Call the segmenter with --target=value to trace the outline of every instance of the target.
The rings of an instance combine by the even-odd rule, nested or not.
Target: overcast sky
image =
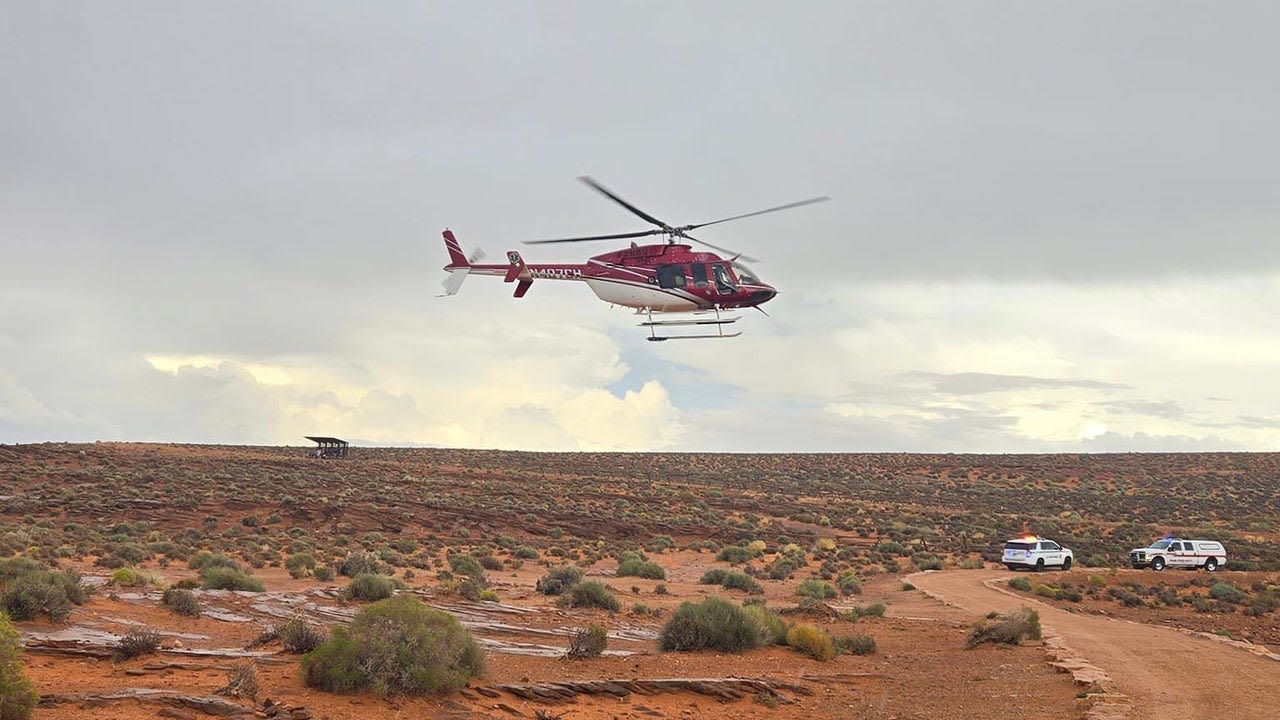
[[[573,450],[1057,452],[1280,449],[1280,5],[1267,2],[381,2],[0,2],[0,442],[128,440],[304,445],[303,434],[336,435],[364,443]],[[649,344],[629,311],[610,308],[581,284],[537,282],[523,300],[493,278],[471,277],[457,297],[439,299],[445,226],[492,258],[518,247],[530,262],[579,262],[618,243],[522,247],[521,239],[645,230],[647,225],[574,180],[587,173],[671,224],[696,223],[824,194],[833,202],[715,226],[699,236],[761,259],[754,269],[782,292],[761,314],[749,312],[736,340]]]

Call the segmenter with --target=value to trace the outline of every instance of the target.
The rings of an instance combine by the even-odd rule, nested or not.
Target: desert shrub
[[[1033,591],[1035,595],[1052,599],[1057,599],[1059,596],[1059,591],[1055,588],[1046,584],[1040,584],[1035,586]]]
[[[587,581],[578,583],[571,587],[566,595],[569,607],[595,607],[615,612],[621,609],[621,604],[611,590],[603,584],[597,581]]]
[[[202,571],[208,568],[221,567],[226,567],[238,570],[240,569],[239,564],[224,555],[210,553],[206,551],[201,551],[193,555],[188,562],[189,568]]]
[[[547,595],[559,595],[583,580],[583,570],[570,565],[556,568],[549,571],[547,575],[537,581],[536,586],[537,591]]]
[[[480,561],[472,555],[456,554],[448,556],[447,560],[452,570],[456,574],[463,575],[482,580],[485,576],[485,571]]]
[[[335,629],[330,639],[303,657],[301,669],[305,685],[332,692],[352,692],[369,689],[383,695],[418,695],[451,692],[460,688],[472,677],[482,675],[484,670],[483,653],[473,637],[452,615],[428,608],[413,596],[401,595],[366,606],[353,620],[349,627]]]
[[[0,720],[25,720],[29,718],[39,696],[30,680],[25,675],[20,661],[22,646],[19,634],[5,615],[0,612]]]
[[[124,587],[135,587],[149,585],[152,579],[147,573],[139,571],[131,567],[123,567],[113,571],[111,578],[111,583],[117,586]]]
[[[114,648],[116,657],[120,659],[132,659],[142,655],[155,653],[159,647],[161,637],[159,633],[149,628],[138,628],[127,633],[118,640]]]
[[[934,555],[926,554],[918,554],[912,557],[913,562],[919,570],[940,570],[944,567],[942,559]]]
[[[201,568],[200,572],[203,588],[208,589],[221,589],[254,592],[264,592],[264,587],[261,580],[231,567],[218,565],[210,567],[208,566]]]
[[[740,653],[760,646],[763,641],[761,627],[741,606],[720,598],[710,597],[699,603],[683,602],[661,630],[659,642],[662,651],[690,651],[704,649],[715,649],[723,652]]]
[[[617,570],[617,576],[632,576],[660,580],[665,579],[665,571],[662,566],[654,562],[637,559],[629,559],[620,563]]]
[[[292,578],[297,579],[308,577],[314,574],[317,564],[316,560],[313,554],[309,552],[301,552],[289,556],[285,561],[285,566]]]
[[[852,595],[861,594],[862,590],[862,582],[860,578],[851,572],[846,571],[840,575],[837,584],[842,595]]]
[[[1010,579],[1008,582],[1008,586],[1013,589],[1026,592],[1030,592],[1032,588],[1030,581],[1024,577],[1016,577]]]
[[[762,644],[786,644],[786,625],[780,616],[775,612],[769,609],[764,604],[756,603],[743,606],[743,610],[752,621],[759,627]]]
[[[1211,587],[1208,594],[1210,598],[1234,604],[1242,604],[1245,599],[1245,594],[1241,589],[1230,583],[1222,582],[1218,582]]]
[[[539,559],[540,556],[537,550],[532,547],[526,545],[517,547],[512,553],[513,557],[518,559],[531,560]]]
[[[228,681],[226,685],[214,691],[217,694],[231,697],[256,698],[259,688],[256,665],[252,660],[233,667],[228,673]]]
[[[200,588],[202,584],[200,580],[196,578],[184,578],[174,583],[171,587],[178,589],[183,589],[192,590]]]
[[[381,560],[377,554],[365,551],[356,551],[349,554],[339,565],[337,569],[339,574],[352,578],[367,574],[377,574],[388,575],[392,573],[389,566]]]
[[[315,579],[322,582],[329,582],[333,580],[335,576],[335,572],[334,569],[328,566],[318,566],[313,570]]]
[[[392,577],[376,574],[362,574],[355,577],[343,592],[343,596],[348,599],[354,599],[368,601],[377,601],[391,597],[397,587],[397,583]]]
[[[276,630],[276,634],[287,652],[295,654],[304,654],[311,651],[323,643],[326,639],[324,633],[308,623],[300,616],[295,616]]]
[[[707,571],[698,582],[702,584],[717,584],[727,589],[743,590],[751,594],[763,594],[763,589],[755,579],[743,572],[734,570],[727,570],[720,568],[714,568]]]
[[[904,581],[901,585],[901,590],[905,592],[912,591],[916,589],[916,588],[912,583]]]
[[[1040,620],[1038,612],[1024,606],[1017,610],[988,621],[983,621],[974,625],[966,641],[965,648],[970,649],[984,643],[1007,644],[1017,645],[1024,639],[1040,640],[1041,634]]]
[[[835,642],[837,651],[842,654],[861,655],[867,655],[874,654],[877,649],[876,642],[872,636],[864,634],[856,634],[854,635],[835,638]]]
[[[863,606],[855,605],[843,614],[843,618],[853,623],[864,617],[882,617],[886,610],[886,606],[882,603],[873,603]]]
[[[1105,587],[1106,583],[1105,579],[1099,575],[1090,575],[1088,579],[1088,585],[1092,588],[1100,588]]]
[[[799,623],[788,630],[786,638],[787,645],[801,653],[823,662],[830,660],[836,655],[835,642],[828,633],[815,625],[807,623]]]
[[[43,613],[55,622],[62,622],[68,618],[73,604],[82,604],[90,591],[83,584],[79,575],[74,569],[57,572],[47,570],[27,557],[15,557],[0,561],[0,607],[11,619],[20,621],[33,619]]]
[[[835,598],[838,594],[836,588],[829,583],[819,580],[811,578],[803,581],[797,589],[795,594],[819,600]]]
[[[759,555],[759,552],[754,552],[746,547],[738,545],[722,547],[715,560],[727,562],[734,564],[739,564],[750,560]]]
[[[171,587],[164,590],[162,597],[162,603],[178,614],[189,617],[196,617],[200,615],[201,611],[200,603],[194,593],[188,589]]]
[[[586,627],[575,629],[570,639],[569,647],[566,654],[569,658],[581,659],[599,657],[607,647],[608,641],[606,628],[596,624],[591,624]]]

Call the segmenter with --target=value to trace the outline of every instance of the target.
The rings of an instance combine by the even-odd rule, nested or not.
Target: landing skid
[[[653,320],[651,309],[642,310],[648,319],[644,322],[639,323],[639,327],[649,327],[650,335],[647,339],[655,342],[673,339],[719,339],[736,337],[741,336],[741,332],[725,333],[724,326],[737,322],[740,318],[736,316],[725,317],[720,314],[719,307],[711,311],[698,311],[692,314],[696,316],[714,312],[714,317],[692,317],[687,319]],[[673,335],[657,335],[657,328],[684,327],[698,327],[700,326],[715,326],[716,333]]]

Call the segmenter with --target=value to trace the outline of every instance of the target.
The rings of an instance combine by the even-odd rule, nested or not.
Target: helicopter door
[[[705,263],[695,263],[691,265],[691,276],[695,287],[700,288],[705,288],[708,284],[708,275]]]
[[[657,267],[657,273],[658,283],[661,288],[672,289],[683,289],[685,285],[684,265],[665,265]]]

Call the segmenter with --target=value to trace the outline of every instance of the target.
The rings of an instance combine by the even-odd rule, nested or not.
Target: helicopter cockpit
[[[740,282],[744,284],[762,284],[757,273],[740,262],[734,262],[733,265],[734,270]]]

